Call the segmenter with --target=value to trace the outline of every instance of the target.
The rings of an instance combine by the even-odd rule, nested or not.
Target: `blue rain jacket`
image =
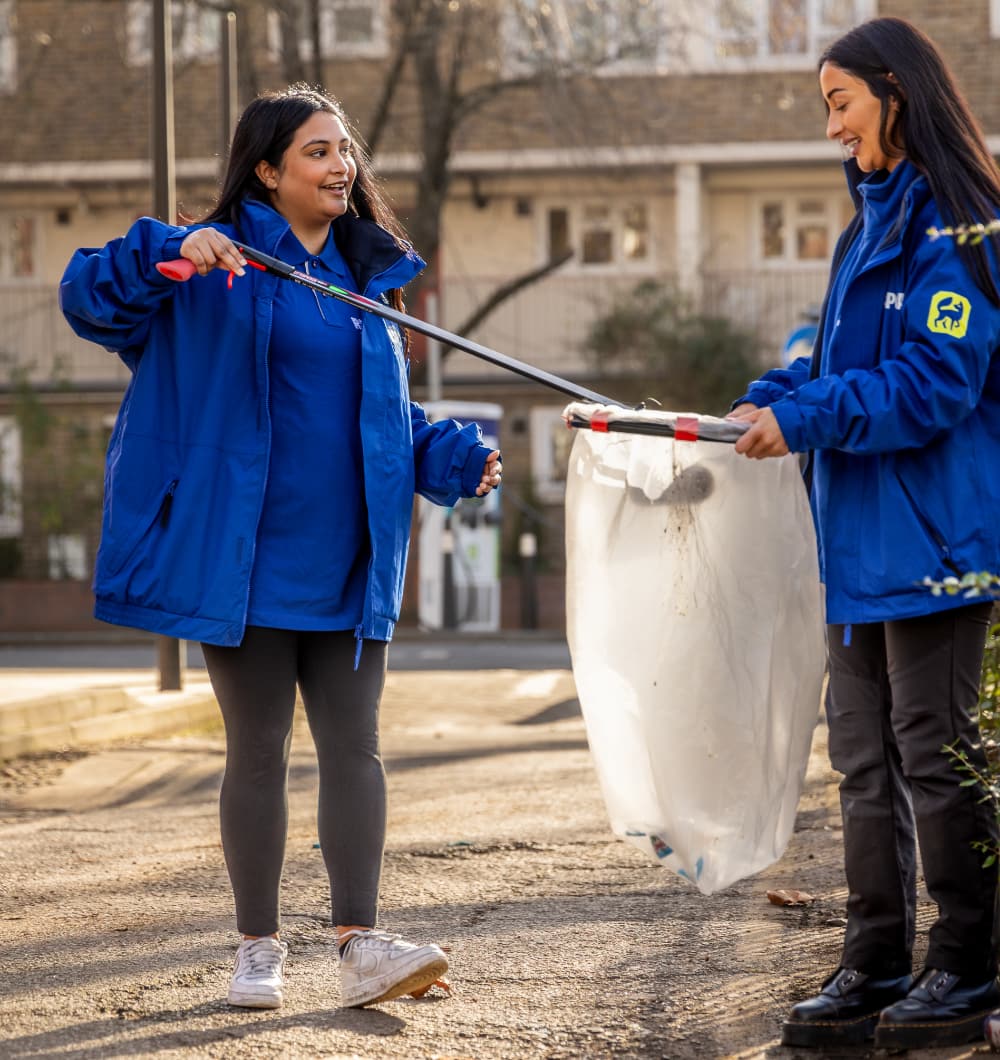
[[[250,268],[227,289],[228,274],[221,270],[177,284],[156,272],[156,263],[176,258],[189,230],[142,217],[121,237],[101,248],[77,250],[65,271],[60,290],[61,308],[76,333],[117,353],[133,372],[108,446],[101,541],[94,576],[97,618],[176,637],[227,646],[240,644],[244,632],[256,534],[265,493],[270,443],[268,356],[276,284],[289,281]],[[437,504],[449,505],[476,492],[488,452],[477,425],[446,420],[429,424],[420,406],[409,401],[404,345],[397,325],[367,312],[363,316],[361,426],[365,496],[343,496],[343,505],[366,505],[371,551],[363,615],[356,637],[389,641],[399,614],[415,490]],[[334,222],[335,238],[364,295],[373,299],[408,282],[424,265],[416,253],[406,253],[376,224],[347,214]],[[218,228],[271,255],[289,224],[265,204],[249,201],[242,206],[239,231],[218,224]]]
[[[977,287],[950,238],[929,239],[928,229],[944,225],[925,178],[906,160],[891,173],[885,190],[867,180],[858,187],[865,232],[874,236],[858,261],[848,254],[834,284],[843,293],[839,311],[826,313],[818,373],[811,373],[809,357],[761,377],[741,400],[771,407],[792,452],[814,451],[811,496],[830,623],[846,624],[912,617],[967,604],[963,596],[933,596],[923,582],[973,570],[1000,571],[1000,367],[994,354],[1000,341],[1000,311]]]

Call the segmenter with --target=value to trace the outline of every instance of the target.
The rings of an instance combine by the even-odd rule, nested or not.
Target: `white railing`
[[[35,385],[62,384],[73,386],[112,386],[120,389],[128,379],[128,371],[116,356],[93,343],[80,339],[71,331],[59,309],[57,288],[51,284],[0,284],[0,388],[21,380]]]
[[[467,337],[554,374],[597,375],[597,362],[583,351],[589,329],[620,295],[627,293],[643,278],[633,275],[580,276],[555,274],[511,297]],[[129,374],[118,358],[95,344],[78,339],[69,328],[58,307],[56,287],[39,284],[0,285],[0,387],[8,384],[14,374],[34,384],[65,383],[70,385],[124,387]],[[702,307],[707,313],[729,317],[735,324],[757,331],[767,360],[769,351],[777,351],[791,328],[801,322],[805,309],[821,301],[827,270],[823,267],[775,272],[738,270],[707,273],[702,279]],[[471,313],[507,276],[445,281],[440,299],[440,326],[456,330]],[[454,352],[446,360],[445,379],[495,375],[499,370],[464,353]],[[669,274],[657,278],[669,284]]]
[[[469,337],[482,344],[556,374],[590,369],[594,361],[583,351],[590,326],[608,310],[616,297],[629,291],[639,280],[634,276],[612,276],[604,277],[552,275],[520,292],[500,305]],[[499,286],[509,278],[496,277],[445,281],[441,298],[442,326],[454,330]],[[495,374],[497,370],[465,354],[456,352],[447,357],[445,378]]]
[[[469,336],[477,342],[557,374],[594,373],[595,359],[583,351],[591,325],[610,308],[615,298],[628,292],[644,278],[635,276],[552,276],[508,299]],[[709,272],[702,277],[701,307],[704,312],[725,317],[759,336],[763,360],[769,363],[791,329],[803,322],[805,310],[820,303],[827,277],[826,267],[775,272],[738,270]],[[455,329],[505,278],[445,281],[441,301],[444,328]],[[462,353],[453,353],[446,362],[445,378],[493,375],[497,370]],[[672,276],[662,275],[656,278],[668,284]]]

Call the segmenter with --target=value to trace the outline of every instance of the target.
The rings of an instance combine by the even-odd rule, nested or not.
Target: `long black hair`
[[[869,20],[845,34],[826,49],[819,59],[818,67],[830,62],[865,83],[881,105],[880,139],[882,150],[891,156],[902,153],[924,174],[946,226],[985,224],[1000,214],[1000,169],[987,148],[981,129],[934,42],[905,19],[886,17]],[[992,274],[989,255],[982,244],[964,243],[958,247],[976,283],[995,305],[1000,305],[1000,291]],[[897,107],[895,122],[888,127],[892,102]]]
[[[263,93],[248,105],[238,120],[231,144],[228,162],[217,203],[203,221],[237,225],[240,204],[249,198],[271,205],[271,194],[256,174],[257,165],[264,160],[277,169],[298,128],[316,112],[328,112],[340,119],[352,140],[357,172],[348,202],[348,210],[359,217],[376,222],[393,236],[401,249],[408,250],[410,246],[402,226],[379,187],[366,147],[338,101],[323,92],[301,82],[279,91]],[[388,291],[390,303],[400,311],[404,309],[401,290]]]

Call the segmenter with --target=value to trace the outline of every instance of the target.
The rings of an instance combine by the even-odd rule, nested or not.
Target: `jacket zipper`
[[[363,608],[362,621],[355,627],[355,640],[356,644],[354,662],[354,671],[359,670],[364,642],[364,615],[370,609],[374,617],[374,609],[370,586],[372,582],[371,571],[374,560],[374,551],[369,563],[369,576],[366,583],[366,589],[365,602]],[[376,285],[377,281],[394,267],[400,259],[396,258],[391,265],[375,276],[369,278],[362,293],[366,297],[372,297],[367,293]],[[362,377],[364,372],[365,359],[362,355],[361,364]],[[382,301],[384,296],[381,292],[377,297]],[[364,340],[362,331],[362,352]],[[362,465],[364,462],[364,453],[362,453]],[[371,531],[369,527],[369,536],[371,540]]]
[[[158,518],[161,528],[166,529],[169,525],[175,491],[180,481],[176,479],[171,481],[167,488],[166,492],[161,503]]]

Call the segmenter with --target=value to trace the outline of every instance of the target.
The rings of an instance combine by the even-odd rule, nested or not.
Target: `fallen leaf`
[[[779,890],[768,890],[766,893],[768,900],[773,904],[781,906],[803,906],[815,901],[815,897],[807,893],[792,889],[781,889]]]

